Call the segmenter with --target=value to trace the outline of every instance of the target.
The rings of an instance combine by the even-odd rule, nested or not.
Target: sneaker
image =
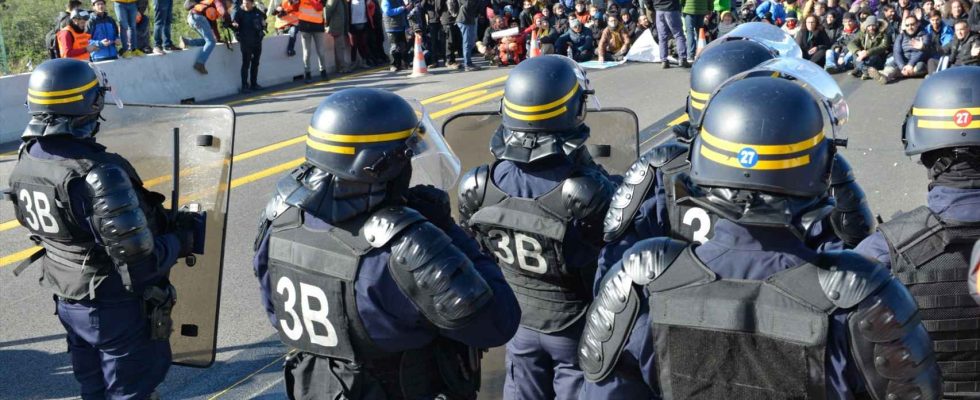
[[[127,51],[120,51],[118,54],[119,57],[125,59],[131,58],[132,56],[131,52]]]
[[[160,55],[165,54],[165,52],[163,48],[158,46],[153,48],[152,53]]]
[[[662,62],[662,69],[667,69],[671,68],[670,63],[670,62],[665,60],[663,61]]]
[[[252,84],[249,88],[253,91],[260,91],[266,89],[262,86],[257,84]]]
[[[389,68],[389,72],[396,72],[400,69],[396,68],[398,67],[392,66],[390,67]]]
[[[326,71],[325,70],[321,70],[320,73],[320,78],[325,81],[328,80],[328,76]]]
[[[145,54],[145,53],[138,49],[135,49],[130,52],[132,56],[137,57],[144,56]]]
[[[863,73],[860,78],[862,80],[869,80],[874,79],[867,73]]]
[[[837,67],[832,65],[831,65],[823,67],[828,74],[834,74],[838,72],[839,72]]]
[[[312,83],[312,77],[310,72],[308,71],[307,70],[304,74],[304,83],[308,84]]]
[[[202,74],[208,74],[208,72],[204,64],[200,63],[195,63],[193,67],[195,70]]]
[[[867,75],[868,75],[873,79],[877,80],[881,75],[877,69],[873,67],[869,67],[867,70]]]
[[[850,72],[850,75],[854,77],[859,78],[862,76],[862,72],[858,69],[855,69]]]
[[[477,65],[473,64],[469,64],[464,67],[464,71],[469,72],[474,71],[478,71],[482,69],[482,68]]]
[[[680,66],[683,68],[690,68],[692,63],[689,61],[685,59],[682,59],[680,63]]]
[[[181,48],[171,44],[164,47],[163,50],[166,52],[174,52],[184,50]]]
[[[886,85],[891,82],[883,75],[879,75],[876,79],[875,77],[876,82],[877,82],[882,85]]]
[[[252,89],[247,86],[248,85],[243,85],[240,90],[240,94],[247,94],[252,92]]]

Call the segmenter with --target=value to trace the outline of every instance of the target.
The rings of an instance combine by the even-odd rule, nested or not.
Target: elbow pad
[[[146,217],[140,203],[140,199],[133,187],[131,178],[121,167],[110,164],[102,164],[91,170],[85,178],[92,204],[92,227],[98,233],[109,256],[118,263],[127,264],[143,258],[151,254],[154,249],[154,237],[148,226]]]
[[[874,216],[871,210],[864,191],[856,181],[851,168],[844,158],[838,153],[835,157],[831,178],[830,194],[835,200],[836,204],[831,215],[831,224],[836,234],[848,247],[853,248],[864,239],[874,233],[876,225]]]
[[[490,169],[488,165],[483,165],[468,171],[462,178],[458,187],[458,205],[461,225],[467,226],[469,218],[479,210],[482,206],[490,179],[489,175]]]

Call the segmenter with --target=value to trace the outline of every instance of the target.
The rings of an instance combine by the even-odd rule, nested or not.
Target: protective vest
[[[383,26],[386,31],[391,32],[397,32],[404,31],[407,27],[407,13],[403,12],[401,15],[389,16],[382,13]],[[404,0],[381,0],[390,2],[390,8],[404,7],[405,5]]]
[[[86,32],[79,33],[74,31],[70,25],[63,28],[62,30],[67,31],[73,36],[72,50],[84,50],[84,52],[73,57],[72,58],[88,62],[90,57],[89,53],[86,48],[87,48],[92,35]]]
[[[200,0],[191,10],[196,13],[204,16],[211,21],[215,21],[221,17],[219,11],[215,5],[215,0]]]
[[[116,266],[102,246],[96,243],[94,235],[86,227],[85,221],[76,221],[72,209],[72,203],[68,189],[69,182],[76,179],[84,179],[92,169],[103,164],[115,164],[128,173],[134,188],[143,188],[142,183],[129,163],[119,155],[105,152],[93,153],[86,158],[50,160],[36,158],[28,154],[29,143],[23,147],[10,178],[15,214],[21,225],[30,231],[32,241],[43,247],[43,252],[31,257],[41,257],[42,275],[41,283],[61,297],[74,300],[95,299],[95,289]],[[151,227],[155,227],[160,206],[155,207],[144,197],[140,203]],[[128,275],[128,271],[119,271],[119,273]]]
[[[437,359],[439,340],[423,348],[399,353],[384,352],[372,342],[357,311],[355,299],[355,285],[362,257],[373,249],[367,238],[360,235],[362,227],[372,215],[366,215],[344,223],[327,231],[309,229],[303,223],[304,214],[298,207],[289,207],[272,222],[269,243],[269,274],[279,337],[287,346],[321,357],[337,360],[347,365],[336,369],[334,380],[316,384],[325,388],[323,393],[317,392],[318,398],[347,398],[355,388],[380,385],[389,398],[415,398],[443,391],[444,385]]]
[[[286,12],[281,16],[277,15],[275,19],[274,26],[277,30],[282,30],[289,26],[295,25],[298,23],[299,19],[296,12]],[[289,0],[284,0],[284,4]]]
[[[313,2],[310,0],[301,0],[298,9],[295,13],[296,18],[299,20],[314,24],[324,24],[323,12],[318,10],[313,6]]]
[[[492,182],[493,166],[482,170],[486,175],[487,187],[481,206],[468,220],[471,228],[478,232],[478,238],[484,247],[494,254],[522,309],[522,325],[537,331],[548,333],[560,331],[577,321],[585,311],[591,299],[590,289],[585,284],[594,273],[595,263],[594,259],[585,269],[571,269],[564,258],[567,232],[575,217],[563,198],[575,190],[574,174],[543,196],[533,199],[511,197]]]
[[[693,247],[687,247],[657,279],[648,284],[651,328],[658,361],[658,374],[665,399],[720,399],[725,398],[748,399],[826,399],[824,362],[830,316],[836,308],[820,288],[817,275],[818,267],[808,264],[782,271],[763,281],[720,279],[693,255]]]
[[[944,391],[947,395],[958,394],[970,397],[980,395],[980,309],[970,296],[969,286],[966,281],[969,273],[972,244],[980,237],[980,223],[970,223],[942,220],[927,207],[920,207],[879,226],[880,230],[888,244],[892,270],[895,276],[906,285],[918,304],[920,316],[933,341],[934,350],[944,377]]]

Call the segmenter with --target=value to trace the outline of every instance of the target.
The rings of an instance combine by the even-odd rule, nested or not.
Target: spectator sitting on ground
[[[842,27],[840,21],[838,17],[835,13],[827,13],[822,19],[821,25],[829,39],[832,45],[837,42],[842,32]]]
[[[863,24],[867,19],[869,17],[873,15],[869,8],[861,8],[857,13],[856,15],[858,16],[858,21]]]
[[[947,24],[955,26],[955,22],[961,20],[966,20],[968,16],[968,6],[966,2],[961,0],[949,0],[945,5],[943,9],[944,11],[944,19]]]
[[[954,38],[953,27],[945,23],[942,18],[941,12],[937,10],[933,10],[929,15],[928,22],[924,30],[929,37],[929,50],[930,60],[938,60],[942,55],[942,48],[950,43]]]
[[[886,25],[885,33],[891,38],[894,43],[898,35],[902,33],[901,25],[903,20],[898,17],[895,7],[890,4],[886,4],[881,7],[881,13],[882,17],[881,19]]]
[[[625,31],[630,37],[631,41],[635,37],[635,33],[638,28],[638,24],[633,18],[632,14],[629,12],[623,12],[619,14],[621,23]]]
[[[556,32],[560,35],[564,34],[568,30],[569,26],[569,18],[565,11],[564,5],[563,7],[561,3],[555,3],[552,9],[553,11],[553,18],[554,20],[552,24]]]
[[[818,17],[822,21],[827,13],[826,3],[821,2],[817,2],[813,7],[812,11],[809,15],[814,15]],[[804,17],[807,15],[805,13]]]
[[[804,58],[818,65],[826,65],[826,53],[832,43],[830,39],[820,24],[819,19],[816,15],[811,15],[806,18],[802,28],[796,34],[795,39],[802,51]]]
[[[722,37],[730,32],[738,26],[738,24],[733,15],[731,11],[726,10],[722,12],[718,26],[718,37]]]
[[[757,16],[759,19],[768,20],[776,25],[781,25],[786,18],[786,12],[783,0],[766,0],[757,7],[755,11]]]
[[[117,46],[121,44],[119,36],[119,28],[115,21],[108,13],[105,0],[94,0],[92,4],[94,12],[90,16],[87,29],[91,36],[90,43],[98,48],[91,53],[91,60],[95,62],[113,60],[118,59]]]
[[[842,20],[844,14],[848,11],[844,7],[843,8],[838,0],[826,0],[827,7],[827,13],[832,13],[836,14],[838,20]]]
[[[508,36],[498,39],[496,48],[498,53],[497,57],[498,65],[503,66],[516,65],[525,57],[525,49],[524,45],[525,41],[525,35],[519,33],[518,35]],[[517,23],[513,22],[510,27],[517,27]]]
[[[894,41],[892,56],[886,62],[885,67],[880,73],[874,69],[869,68],[869,74],[881,84],[887,84],[900,79],[922,77],[927,73],[927,67],[928,35],[919,27],[919,22],[913,14],[904,19],[902,32]]]
[[[623,27],[619,20],[618,15],[614,14],[610,14],[607,19],[607,27],[602,30],[598,46],[598,62],[604,62],[608,58],[614,61],[622,61],[628,51],[630,43],[630,36]]]
[[[870,11],[871,9],[869,0],[858,0],[851,2],[848,11],[857,14],[859,14],[862,9],[866,9]]]
[[[853,65],[854,54],[849,51],[849,44],[860,32],[859,26],[854,15],[850,13],[844,13],[842,21],[842,27],[839,35],[826,55],[826,60],[825,69],[830,73],[842,72],[851,69]]]
[[[543,17],[535,19],[539,48],[542,55],[555,53],[555,43],[558,37],[557,33],[550,25],[549,20]]]
[[[896,13],[898,14],[897,19],[900,21],[909,15],[913,15],[916,5],[910,0],[898,0],[896,4]]]
[[[927,21],[932,13],[935,9],[935,4],[933,0],[926,0],[920,3],[920,7],[916,9],[916,16],[922,21]]]
[[[552,8],[550,7],[543,7],[539,9],[539,13],[548,21],[550,27],[554,27],[555,25],[555,17],[553,13],[552,12]]]
[[[484,55],[484,59],[490,62],[490,64],[494,66],[499,65],[499,60],[497,56],[497,49],[498,41],[491,36],[494,33],[508,28],[504,21],[506,19],[501,15],[494,15],[490,24],[484,32],[482,39],[476,43],[477,50],[479,53]]]
[[[650,31],[652,35],[655,34],[655,29],[647,15],[644,14],[639,16],[637,24],[635,29],[631,38],[631,43],[635,43],[644,32]]]
[[[577,19],[570,21],[570,29],[556,41],[556,53],[562,55],[566,55],[578,62],[590,61],[593,58],[595,50],[595,39],[591,30],[587,28],[580,22]]]
[[[585,23],[585,27],[589,29],[594,32],[600,31],[605,28],[604,15],[603,13],[596,4],[589,4],[589,20]]]
[[[702,21],[702,27],[705,33],[705,39],[707,43],[709,43],[718,37],[718,27],[717,18],[718,14],[713,10],[703,16]],[[700,38],[700,32],[698,36]]]
[[[576,0],[574,17],[581,23],[584,24],[588,23],[591,18],[587,4],[585,0]]]
[[[756,21],[761,19],[755,14],[756,4],[754,0],[746,0],[742,5],[739,10],[738,14],[738,18],[740,23],[744,23]]]
[[[782,25],[781,29],[785,32],[791,37],[795,37],[797,33],[801,30],[801,27],[798,20],[794,14],[791,14],[787,16],[785,23]]]
[[[519,15],[519,29],[522,31],[534,25],[533,19],[536,11],[533,0],[523,0],[523,6],[522,10]]]
[[[884,65],[886,59],[891,49],[891,40],[884,32],[885,27],[883,22],[879,22],[875,16],[869,16],[864,22],[861,27],[861,32],[854,37],[848,45],[849,51],[855,55],[855,69],[851,73],[852,76],[861,78],[863,80],[871,79],[868,68],[881,69]]]
[[[90,43],[90,35],[86,32],[87,24],[91,14],[88,11],[77,8],[70,13],[69,22],[57,35],[58,46],[60,53],[60,58],[72,58],[88,62],[90,59],[90,52],[97,50],[96,46]]]
[[[949,57],[948,66],[951,67],[969,65],[980,65],[980,34],[970,31],[967,20],[958,20],[954,26],[954,39],[947,45],[942,48],[942,54]],[[934,72],[934,68],[930,72]]]

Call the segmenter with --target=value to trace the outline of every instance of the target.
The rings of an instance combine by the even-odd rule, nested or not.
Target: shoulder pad
[[[658,237],[639,241],[625,251],[622,261],[623,267],[634,283],[645,285],[653,281],[663,273],[688,246],[687,243],[665,237]]]
[[[864,239],[873,234],[877,224],[872,211],[863,190],[856,181],[851,181],[831,187],[831,193],[835,201],[834,209],[830,221],[835,234],[849,247],[855,247]]]
[[[606,378],[614,369],[633,328],[640,306],[640,292],[631,277],[623,267],[623,263],[617,263],[606,275],[601,284],[598,295],[587,311],[586,324],[579,346],[579,360],[586,379],[591,382],[599,382]]]
[[[886,222],[880,224],[878,228],[890,246],[897,250],[901,250],[906,245],[913,241],[918,241],[923,237],[943,228],[940,221],[928,207],[921,206],[917,208],[893,218]]]
[[[855,181],[855,177],[851,167],[842,154],[838,152],[834,155],[833,166],[831,172],[830,184],[833,186]]]
[[[599,212],[605,213],[609,205],[614,188],[614,184],[600,170],[592,169],[586,169],[581,173],[564,181],[562,185],[562,203],[574,219],[583,219]]]
[[[367,220],[362,228],[361,236],[365,238],[372,247],[379,248],[385,246],[388,242],[406,228],[417,222],[426,220],[424,216],[416,210],[406,207],[386,207],[376,212]]]
[[[122,190],[133,190],[133,185],[129,175],[124,168],[114,164],[105,163],[94,166],[86,175],[85,180],[91,192],[95,196],[100,196]]]
[[[879,290],[864,299],[848,319],[852,356],[865,379],[867,390],[876,399],[937,399],[942,397],[943,389],[941,375],[935,356],[932,342],[918,315],[916,303],[906,288],[894,278],[889,276]]]
[[[469,323],[482,307],[490,301],[493,295],[491,288],[476,270],[472,262],[465,254],[452,244],[452,240],[441,230],[429,222],[423,222],[409,227],[392,246],[389,267],[393,279],[425,317],[440,329],[458,329]]]
[[[820,285],[828,299],[837,307],[845,309],[853,307],[868,297],[891,279],[891,275],[888,270],[878,263],[864,257],[858,253],[851,251],[822,252],[815,264],[820,268],[816,274]]]
[[[659,146],[655,147],[647,152],[628,169],[624,175],[623,183],[618,187],[612,199],[604,221],[604,240],[610,242],[621,236],[629,227],[640,205],[645,199],[654,182],[656,176],[655,170],[680,157],[688,151],[688,146],[675,142],[669,142]]]
[[[468,171],[462,178],[458,186],[458,205],[460,213],[464,220],[480,209],[483,203],[490,179],[489,174],[491,168],[487,165],[482,165]]]
[[[260,224],[263,221],[273,221],[287,209],[291,206],[286,203],[285,199],[278,191],[269,201],[266,205],[260,219]]]

